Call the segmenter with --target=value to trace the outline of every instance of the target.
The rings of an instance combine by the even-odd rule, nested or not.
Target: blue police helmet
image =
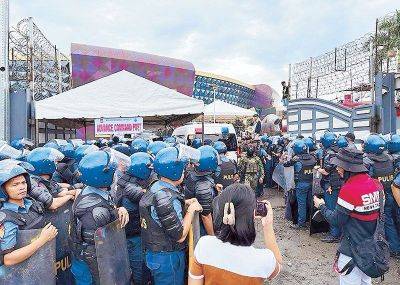
[[[167,143],[166,143],[162,141],[155,141],[150,143],[147,148],[147,152],[154,157],[156,156],[159,151],[167,147],[168,147]]]
[[[307,146],[310,151],[316,150],[316,145],[313,138],[311,137],[307,137],[303,139],[303,140]]]
[[[364,150],[366,153],[381,154],[386,148],[386,143],[384,139],[380,136],[375,134],[371,134],[367,139],[364,144]]]
[[[202,146],[202,140],[199,138],[194,138],[191,145],[193,148],[197,149]]]
[[[223,137],[223,138],[227,138],[229,135],[229,127],[225,126],[223,127],[221,127],[221,133]]]
[[[127,144],[123,143],[119,143],[111,147],[114,149],[117,151],[118,151],[128,156],[132,155],[131,154],[131,150],[129,146]]]
[[[220,141],[216,141],[213,145],[214,148],[219,154],[223,154],[227,152],[227,147],[225,143]]]
[[[33,166],[35,170],[30,173],[37,175],[51,175],[55,172],[56,168],[56,163],[62,160],[64,156],[61,152],[55,149],[47,147],[40,147],[31,151],[27,156],[26,161]]]
[[[168,137],[164,139],[164,142],[168,144],[170,146],[171,146],[175,145],[176,141],[176,138],[171,136],[172,137]]]
[[[6,159],[18,159],[22,154],[22,150],[19,150],[7,144],[8,143],[4,141],[0,141],[0,161]]]
[[[175,181],[179,180],[182,176],[182,175],[188,161],[186,160],[179,159],[179,152],[177,148],[173,147],[168,147],[159,151],[154,160],[153,166],[156,173],[161,176],[169,179]]]
[[[137,138],[133,140],[131,144],[131,152],[132,154],[138,152],[146,152],[147,150],[148,145],[148,141],[147,141],[142,138]]]
[[[214,171],[217,169],[219,162],[219,157],[218,153],[213,147],[206,145],[204,146],[203,146],[198,149],[200,152],[200,159],[196,167],[197,170],[203,172]]]
[[[75,150],[73,145],[71,143],[67,143],[67,144],[60,146],[60,148],[59,150],[65,157],[70,158],[74,158],[75,154]]]
[[[393,134],[387,144],[388,150],[391,154],[400,152],[400,135],[396,134]]]
[[[348,146],[348,142],[346,138],[347,137],[340,135],[342,136],[339,136],[336,142],[337,146],[340,148],[344,148]]]
[[[80,178],[82,183],[96,188],[110,187],[113,182],[114,174],[118,166],[117,162],[113,161],[110,153],[102,150],[97,150],[99,151],[94,151],[84,156],[78,165],[78,169],[81,174]]]
[[[308,148],[304,140],[302,139],[296,139],[293,144],[293,152],[297,155],[303,154],[306,153]]]
[[[127,174],[128,173],[133,176],[138,178],[144,180],[148,179],[151,173],[152,169],[152,165],[153,161],[152,157],[147,153],[140,152],[133,154],[130,158],[131,162],[130,166],[127,170]]]
[[[9,198],[5,190],[4,184],[8,181],[18,176],[23,175],[25,178],[27,185],[27,189],[29,193],[31,187],[30,180],[27,170],[23,167],[24,163],[22,162],[10,159],[8,159],[0,162],[0,201],[5,201]],[[28,168],[33,169],[32,165]]]
[[[269,139],[268,135],[262,135],[261,137],[261,141],[264,145],[265,144],[269,143]]]
[[[22,138],[18,139],[12,140],[10,145],[16,149],[21,150],[25,148],[26,147],[30,148],[34,145],[32,141],[28,139],[24,138]]]
[[[93,145],[81,145],[77,147],[75,151],[75,155],[74,157],[76,162],[79,163],[84,156],[94,151],[100,150],[99,149],[97,146]]]
[[[331,132],[325,132],[321,138],[320,139],[321,142],[324,148],[328,148],[332,146],[333,146],[336,141],[336,134],[335,134]]]

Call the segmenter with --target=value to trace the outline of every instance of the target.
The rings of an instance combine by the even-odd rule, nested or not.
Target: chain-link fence
[[[338,102],[342,100],[345,94],[352,94],[355,101],[361,101],[364,99],[371,100],[371,91],[373,84],[373,77],[378,71],[387,72],[391,72],[398,71],[398,60],[400,48],[400,12],[396,12],[376,20],[376,31],[367,34],[355,40],[345,44],[317,57],[313,57],[298,63],[292,64],[290,70],[291,98],[321,98]]]

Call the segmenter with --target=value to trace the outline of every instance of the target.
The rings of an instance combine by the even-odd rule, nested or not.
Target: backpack
[[[383,192],[381,189],[379,192],[380,216],[378,219],[376,229],[373,236],[358,244],[354,244],[349,239],[352,253],[352,260],[338,273],[344,273],[347,269],[347,275],[356,265],[363,273],[372,278],[381,277],[383,280],[383,276],[389,269],[390,254],[389,245],[384,236],[384,209]]]

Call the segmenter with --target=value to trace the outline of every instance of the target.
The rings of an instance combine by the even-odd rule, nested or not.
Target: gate
[[[302,98],[291,100],[289,103],[287,111],[288,129],[288,133],[296,135],[300,134],[306,137],[310,136],[318,139],[320,134],[327,130],[328,130],[337,134],[344,134],[352,131],[357,139],[364,139],[369,135],[371,128],[371,119],[374,113],[374,109],[372,104],[361,105],[353,108],[349,108],[333,102],[316,98]]]

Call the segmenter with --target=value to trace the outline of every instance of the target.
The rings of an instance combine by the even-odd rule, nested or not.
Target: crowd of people
[[[228,159],[226,146],[223,141],[209,142],[193,139],[190,146],[179,144],[173,136],[152,143],[140,137],[130,140],[117,138],[85,142],[78,140],[51,140],[42,147],[33,148],[33,144],[24,139],[0,144],[0,281],[19,285],[22,269],[27,277],[48,279],[19,266],[26,260],[38,258],[38,262],[47,263],[35,254],[50,243],[56,241],[57,284],[131,284],[202,284],[263,284],[266,279],[270,280],[279,275],[283,262],[274,231],[272,206],[264,197],[265,192],[278,187],[273,178],[278,166],[293,171],[292,181],[284,181],[290,186],[285,188],[286,218],[291,221],[293,230],[304,230],[319,219],[329,223],[328,232],[322,241],[330,243],[340,242],[335,264],[342,284],[371,284],[371,277],[382,276],[388,269],[388,254],[400,259],[400,175],[396,175],[400,165],[400,136],[369,135],[358,151],[353,133],[337,137],[334,133],[324,132],[318,145],[312,138],[264,135],[241,141],[238,161]],[[191,258],[188,257],[188,238],[196,212],[200,218],[200,235]],[[256,234],[255,220],[260,220],[265,245],[263,249],[253,247]],[[33,229],[41,229],[37,238],[21,246],[18,241],[20,235]],[[315,185],[317,176],[321,176],[319,185]]]

